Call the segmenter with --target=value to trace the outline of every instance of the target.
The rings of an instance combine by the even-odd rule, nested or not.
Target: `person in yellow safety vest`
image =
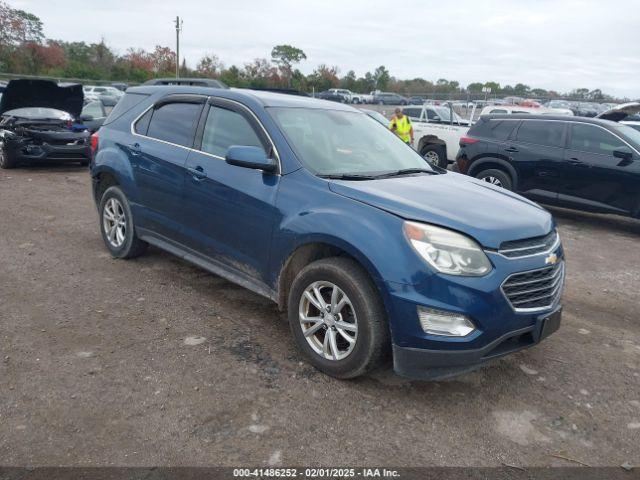
[[[395,115],[391,119],[389,129],[401,138],[406,144],[412,145],[414,140],[414,134],[411,122],[407,116],[403,114],[402,108],[395,108]]]

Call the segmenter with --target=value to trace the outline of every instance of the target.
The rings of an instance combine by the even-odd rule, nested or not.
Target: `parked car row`
[[[341,378],[357,377],[378,366],[391,353],[396,372],[413,377],[440,378],[475,369],[490,359],[537,344],[560,327],[564,268],[563,250],[550,213],[509,190],[544,203],[633,216],[640,216],[640,132],[627,125],[603,119],[511,112],[489,112],[472,126],[449,106],[423,105],[405,107],[417,136],[412,150],[387,129],[387,118],[374,111],[359,112],[346,105],[330,105],[300,96],[195,85],[152,85],[130,88],[120,101],[110,106],[105,98],[83,102],[82,86],[30,80],[10,82],[0,102],[0,167],[9,168],[24,160],[51,158],[91,162],[94,198],[100,214],[99,226],[106,247],[117,259],[140,256],[150,243],[269,298],[287,310],[293,337],[310,363],[323,372]],[[639,112],[638,103],[609,112],[610,118],[625,121]],[[456,169],[467,177],[436,167],[455,155]],[[516,107],[541,112],[543,107]]]

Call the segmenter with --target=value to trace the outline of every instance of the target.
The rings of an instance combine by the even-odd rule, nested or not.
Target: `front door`
[[[203,116],[205,120],[197,141],[198,151],[192,151],[187,160],[185,172],[185,225],[190,247],[244,275],[265,282],[269,255],[272,229],[278,215],[274,205],[281,175],[227,164],[225,160],[226,151],[231,145],[258,146],[269,152],[273,152],[270,142],[260,125],[247,108],[235,102],[219,99],[211,100]]]
[[[559,192],[561,201],[571,206],[599,211],[607,211],[628,214],[637,207],[640,196],[640,157],[618,136],[598,125],[574,122],[571,126],[570,136],[564,164],[562,187]]]

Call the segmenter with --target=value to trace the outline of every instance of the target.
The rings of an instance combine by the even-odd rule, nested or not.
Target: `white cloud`
[[[257,57],[268,57],[274,44],[287,43],[300,47],[308,54],[308,60],[299,67],[307,73],[320,63],[338,66],[343,74],[351,68],[361,75],[383,64],[398,78],[422,77],[432,80],[446,78],[460,81],[463,86],[473,81],[497,81],[504,85],[522,82],[534,87],[551,88],[563,91],[578,87],[598,88],[611,93],[635,98],[640,96],[640,44],[637,40],[640,11],[635,0],[616,0],[609,2],[594,0],[500,0],[482,1],[462,0],[445,3],[434,0],[405,0],[397,4],[381,0],[306,2],[290,0],[244,0],[239,2],[194,0],[141,2],[114,0],[88,2],[9,0],[11,4],[32,12],[42,18],[48,37],[95,42],[104,36],[108,44],[123,53],[130,45],[149,49],[158,44],[173,46],[176,39],[172,21],[178,14],[185,20],[181,50],[192,67],[205,52],[215,53],[227,64],[241,65]]]

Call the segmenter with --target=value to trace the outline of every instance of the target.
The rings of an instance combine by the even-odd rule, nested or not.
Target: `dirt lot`
[[[154,249],[135,261],[111,260],[99,235],[87,171],[72,167],[24,169],[0,172],[0,463],[6,465],[365,465],[419,466],[428,465],[576,465],[555,455],[594,465],[640,464],[640,221],[554,210],[567,249],[568,269],[564,322],[560,331],[539,346],[498,361],[477,372],[444,382],[411,382],[385,371],[356,381],[337,381],[318,373],[302,361],[291,340],[286,323],[269,301]]]

